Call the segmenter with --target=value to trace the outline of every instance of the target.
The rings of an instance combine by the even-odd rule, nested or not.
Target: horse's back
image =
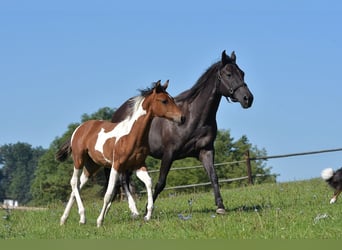
[[[102,129],[107,130],[113,127],[113,123],[107,122],[109,121],[97,120],[88,120],[80,125],[74,132],[72,136],[72,142],[71,140],[73,151],[76,146],[85,148],[94,147],[90,145],[93,144],[96,142],[99,133]]]

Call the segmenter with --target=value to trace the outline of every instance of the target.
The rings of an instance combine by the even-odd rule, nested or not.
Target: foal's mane
[[[186,101],[188,102],[192,102],[195,98],[201,91],[206,85],[208,81],[213,74],[216,74],[222,65],[221,61],[219,61],[210,66],[200,77],[195,84],[189,89],[185,91],[178,95],[175,99],[178,102],[182,102]]]
[[[122,104],[114,113],[112,117],[112,122],[114,123],[118,123],[126,119],[127,118],[132,116],[135,109],[134,109],[137,103],[138,105],[143,99],[151,94],[156,87],[157,89],[157,82],[153,82],[151,87],[148,87],[144,89],[140,89],[140,95],[138,96],[132,97]],[[163,91],[165,92],[163,88],[162,87],[158,87],[158,91],[162,90]]]

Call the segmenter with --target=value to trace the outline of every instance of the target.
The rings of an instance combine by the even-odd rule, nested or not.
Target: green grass
[[[7,217],[6,210],[0,210],[0,239],[342,239],[342,197],[335,205],[330,205],[329,201],[332,191],[322,180],[315,179],[307,181],[293,182],[277,184],[266,184],[234,189],[225,189],[221,190],[227,211],[227,215],[216,215],[212,192],[201,193],[177,194],[167,197],[163,197],[157,200],[151,221],[144,223],[142,214],[138,219],[131,219],[127,202],[114,203],[101,228],[96,228],[96,220],[102,205],[102,200],[85,200],[87,225],[80,225],[76,207],[75,205],[65,226],[59,226],[59,220],[64,208],[61,204],[56,204],[43,211],[26,211],[12,210]],[[141,200],[137,201],[138,209],[143,212],[146,199],[145,195]],[[183,217],[191,215],[191,219],[183,220],[179,218],[180,213]],[[189,200],[193,201],[190,206]]]

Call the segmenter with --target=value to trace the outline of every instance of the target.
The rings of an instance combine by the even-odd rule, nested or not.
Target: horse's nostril
[[[185,116],[181,116],[181,123],[184,124],[186,119]]]

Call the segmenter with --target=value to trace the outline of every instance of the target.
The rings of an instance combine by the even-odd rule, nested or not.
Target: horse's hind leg
[[[143,181],[146,187],[146,188],[148,199],[146,210],[146,215],[144,216],[144,220],[146,221],[150,220],[152,214],[153,206],[152,187],[152,180],[147,171],[146,167],[139,168],[136,172],[137,177],[142,181]]]
[[[124,187],[125,193],[126,194],[129,206],[130,211],[131,210],[133,218],[134,218],[138,217],[139,213],[136,207],[136,205],[133,197],[130,190],[129,185],[128,187],[129,183],[128,181],[127,183],[126,176],[124,176],[125,178],[126,179],[122,181],[122,186]]]
[[[79,173],[79,170],[75,168],[74,167],[74,171],[70,181],[70,183],[72,190],[70,197],[63,214],[60,220],[60,225],[63,225],[67,219],[69,215],[71,208],[74,202],[75,194],[75,185],[77,189],[77,185]]]
[[[68,217],[75,198],[76,198],[77,203],[80,216],[80,223],[83,224],[85,223],[85,211],[79,192],[80,190],[88,180],[88,177],[83,173],[82,172],[80,187],[78,187],[78,179],[79,173],[81,169],[74,168],[74,170],[70,183],[72,190],[69,200],[62,216],[60,220],[60,224],[63,225],[67,219]]]
[[[80,221],[79,222],[80,224],[84,224],[86,223],[85,210],[84,206],[83,205],[82,200],[81,202],[81,207],[79,206]],[[85,184],[86,184],[89,179],[87,175],[86,175],[84,171],[83,171],[80,178],[80,183],[79,192]],[[81,198],[80,199],[81,201]]]

